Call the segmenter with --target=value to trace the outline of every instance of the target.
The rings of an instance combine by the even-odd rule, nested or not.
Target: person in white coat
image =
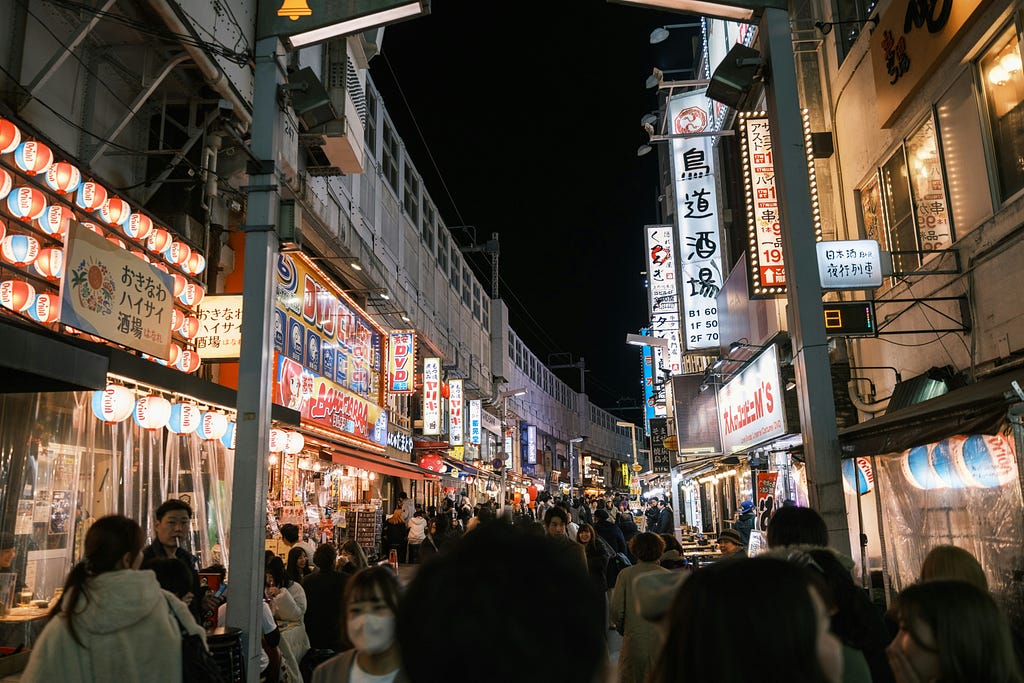
[[[96,683],[110,681],[146,681],[156,683],[180,683],[182,676],[181,629],[205,639],[205,631],[197,624],[186,606],[174,595],[162,589],[152,571],[139,571],[145,539],[141,527],[134,521],[119,514],[99,518],[89,529],[84,540],[84,557],[70,572],[65,583],[61,600],[51,612],[52,617],[33,646],[28,664],[20,679],[25,683]]]

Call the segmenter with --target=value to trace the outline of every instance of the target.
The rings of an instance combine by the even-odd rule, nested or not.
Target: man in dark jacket
[[[191,524],[193,513],[191,506],[182,500],[168,499],[157,508],[154,514],[154,530],[156,538],[143,552],[143,561],[159,558],[169,557],[176,558],[187,566],[191,572],[193,585],[193,598],[189,608],[201,625],[204,612],[215,611],[222,601],[205,587],[201,586],[198,572],[199,558],[187,551],[183,546],[191,531]]]
[[[304,622],[311,649],[328,650],[339,652],[351,646],[341,627],[344,608],[343,595],[348,575],[336,571],[336,550],[331,543],[323,543],[314,552],[314,563],[319,570],[305,577],[302,582],[302,586],[307,596],[307,610],[304,616]]]
[[[660,506],[656,533],[674,535],[675,530],[674,526],[673,511],[665,500]]]
[[[646,525],[646,531],[654,533],[658,533],[657,529],[660,515],[658,504],[659,502],[656,497],[652,497],[648,501],[649,508],[645,511]]]
[[[754,527],[755,517],[753,510],[754,506],[753,502],[749,500],[745,500],[740,505],[737,518],[733,525],[733,529],[738,532],[744,545],[749,544],[749,536]]]
[[[593,526],[597,534],[608,543],[611,548],[617,553],[629,554],[624,536],[621,530],[614,524],[610,520],[609,510],[600,507],[595,514],[595,521]]]

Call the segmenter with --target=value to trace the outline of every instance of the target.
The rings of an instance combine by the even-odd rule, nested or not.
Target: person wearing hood
[[[20,679],[25,683],[87,683],[113,681],[146,681],[156,683],[180,683],[182,679],[182,631],[200,636],[205,645],[205,632],[196,622],[182,601],[161,588],[153,571],[137,571],[143,560],[144,532],[135,521],[119,514],[98,518],[85,535],[83,559],[73,567],[65,582],[61,600],[51,611],[51,618],[34,644],[28,664]]]
[[[426,539],[427,527],[427,520],[425,514],[422,510],[417,510],[408,521],[409,530],[406,562],[414,564],[419,562],[420,552],[423,543]]]
[[[739,534],[743,546],[748,546],[750,534],[755,527],[754,502],[745,499],[739,506],[738,514],[732,528]]]

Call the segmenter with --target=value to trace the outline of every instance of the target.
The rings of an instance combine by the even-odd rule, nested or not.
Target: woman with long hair
[[[577,532],[577,543],[584,546],[586,552],[589,576],[600,592],[605,593],[608,589],[606,578],[606,570],[608,563],[614,552],[610,545],[594,530],[593,526],[587,523],[581,523]]]
[[[294,581],[290,578],[280,557],[274,556],[267,564],[265,570],[265,589],[266,597],[271,600],[271,605],[275,618],[286,621],[301,621],[307,609],[307,597],[300,583]]]
[[[309,558],[304,549],[300,547],[292,547],[289,551],[287,558],[286,569],[286,573],[292,581],[299,583],[313,571],[310,565]]]
[[[51,618],[34,644],[28,665],[22,675],[24,683],[84,683],[114,681],[146,681],[178,683],[182,680],[182,632],[199,635],[205,643],[205,631],[197,624],[186,606],[172,594],[162,590],[153,571],[139,571],[145,539],[141,527],[133,520],[119,514],[96,519],[85,535],[83,558],[72,569],[65,582],[61,600],[51,611]]]
[[[367,568],[369,565],[366,555],[361,546],[354,540],[350,539],[343,543],[339,551],[339,571],[346,576],[350,576],[363,569]]]
[[[975,585],[961,580],[933,580],[911,585],[900,593],[893,609],[900,630],[888,648],[889,661],[897,683],[935,682],[940,683],[1021,683],[1022,677],[1015,657],[1010,629],[1006,618],[989,593]]]
[[[677,681],[714,681],[718,683],[743,683],[763,677],[763,672],[771,672],[771,678],[789,683],[837,683],[841,678],[842,660],[839,642],[831,633],[828,613],[807,569],[778,558],[758,557],[719,562],[696,571],[681,585],[666,616],[667,636],[650,678],[649,683],[673,683]],[[768,587],[757,594],[757,609],[750,609],[749,586]]]
[[[392,683],[406,683],[408,679],[402,667],[400,652],[395,632],[395,623],[398,612],[401,590],[397,575],[389,565],[378,565],[357,571],[348,581],[345,588],[345,629],[354,647],[326,661],[313,671],[312,683],[348,683],[353,680],[386,680]]]

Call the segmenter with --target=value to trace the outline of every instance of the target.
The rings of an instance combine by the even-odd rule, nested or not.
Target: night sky
[[[446,225],[474,225],[479,243],[499,232],[501,295],[510,307],[511,326],[544,363],[555,353],[586,357],[586,391],[594,403],[608,410],[641,403],[640,349],[623,343],[626,332],[637,332],[648,320],[644,282],[643,225],[658,222],[657,153],[637,158],[637,147],[646,140],[639,118],[657,107],[656,95],[643,85],[653,66],[671,69],[690,65],[692,31],[675,30],[664,44],[649,45],[649,33],[658,26],[693,22],[692,17],[593,0],[523,0],[499,4],[474,0],[432,0],[430,15],[387,27],[380,54],[371,61],[371,73],[408,152]],[[486,290],[490,288],[490,263],[482,254],[467,254]],[[556,375],[578,390],[579,370],[556,370]],[[640,411],[615,412],[624,419],[641,420]],[[466,231],[455,230],[455,238],[468,245]]]

